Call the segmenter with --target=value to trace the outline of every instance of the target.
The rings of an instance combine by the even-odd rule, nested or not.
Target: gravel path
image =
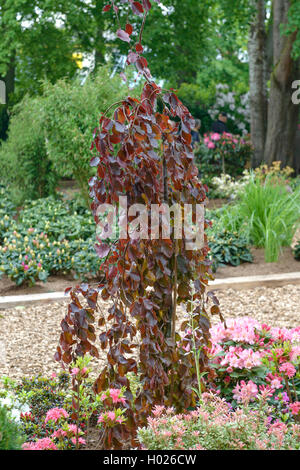
[[[60,322],[66,312],[67,300],[59,302],[0,310],[0,375],[7,375],[15,379],[19,379],[23,376],[32,376],[39,373],[48,377],[53,371],[60,372],[60,366],[54,361],[53,356],[58,342],[60,331]],[[251,316],[262,322],[268,323],[273,326],[278,326],[290,328],[300,324],[300,286],[287,285],[283,287],[273,288],[267,288],[263,287],[247,290],[236,291],[232,289],[218,291],[216,295],[219,299],[222,312],[226,317]],[[96,361],[95,367],[100,367]]]

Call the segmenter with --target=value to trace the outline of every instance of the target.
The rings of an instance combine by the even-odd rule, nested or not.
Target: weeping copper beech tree
[[[100,348],[107,353],[107,362],[95,382],[95,392],[99,393],[109,387],[126,387],[127,407],[127,424],[111,428],[104,442],[107,447],[121,448],[126,439],[134,437],[138,425],[142,424],[155,404],[173,405],[179,411],[196,404],[197,396],[193,389],[197,383],[197,369],[203,371],[207,366],[206,346],[210,344],[209,330],[210,324],[206,292],[208,280],[212,278],[206,235],[202,248],[188,249],[188,238],[183,230],[183,238],[175,237],[175,225],[172,217],[169,237],[151,239],[149,227],[148,237],[131,238],[127,233],[110,244],[98,239],[96,249],[102,261],[101,270],[104,279],[95,286],[83,284],[67,291],[71,298],[65,318],[61,322],[62,331],[55,358],[66,367],[79,356],[89,354],[98,358]],[[114,7],[118,23],[117,36],[130,45],[126,64],[133,64],[145,81],[140,99],[129,97],[113,105],[100,116],[99,126],[94,131],[91,165],[96,168],[98,174],[90,179],[89,185],[95,222],[99,224],[99,207],[104,204],[118,205],[120,196],[127,197],[128,208],[136,203],[145,205],[150,218],[152,204],[160,206],[178,204],[183,208],[185,203],[195,206],[205,204],[207,188],[199,181],[192,151],[190,131],[194,124],[192,116],[173,91],[164,90],[154,82],[143,54],[143,32],[151,4],[149,0],[140,2],[124,0],[117,6],[113,0],[104,7],[104,12]],[[186,354],[192,347],[192,338],[186,335],[184,349],[176,320],[178,305],[184,305],[193,317],[199,354],[197,368],[192,354]],[[140,386],[133,404],[128,372],[138,374]],[[120,24],[119,7],[128,9],[128,17],[135,15],[133,23]],[[213,304],[209,313],[221,315],[215,295],[210,295]],[[100,299],[111,303],[107,313],[103,312],[98,303]],[[124,210],[119,218],[127,217],[129,225],[134,219]],[[96,337],[95,323],[101,328],[101,333]],[[186,330],[188,321],[184,320],[180,329]],[[191,216],[195,224],[197,218],[194,210]],[[134,30],[139,22],[138,17],[140,21],[139,31]]]

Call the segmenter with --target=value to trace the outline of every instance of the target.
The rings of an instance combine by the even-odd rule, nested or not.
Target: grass
[[[261,182],[253,176],[240,193],[237,203],[233,205],[226,206],[212,214],[214,221],[214,231],[221,227],[233,232],[237,232],[247,238],[250,244],[265,250],[265,262],[277,262],[282,246],[290,246],[296,230],[300,224],[300,186],[296,187],[294,192],[290,192],[282,182],[274,184],[268,176],[265,181]]]

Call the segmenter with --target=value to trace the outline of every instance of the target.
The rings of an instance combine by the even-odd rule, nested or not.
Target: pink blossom
[[[59,429],[55,431],[51,436],[52,438],[56,438],[61,439],[59,438],[65,437],[67,436],[67,432],[62,429]]]
[[[214,149],[215,148],[215,144],[212,142],[208,142],[207,147],[211,149]]]
[[[257,397],[258,391],[257,385],[255,384],[250,380],[246,385],[245,381],[243,381],[237,384],[233,391],[234,392],[233,397],[235,399],[239,402],[247,403]]]
[[[124,397],[122,397],[122,391],[119,389],[110,389],[109,392],[112,399],[113,403],[118,403],[120,402],[124,404],[125,402],[126,401]]]
[[[82,445],[86,445],[86,441],[83,438],[79,437],[78,439],[78,443]],[[75,445],[76,445],[76,437],[72,437],[74,438],[71,438],[71,442]]]
[[[165,407],[163,406],[156,405],[152,411],[153,415],[157,417],[161,415],[165,409]]]
[[[279,371],[283,373],[289,378],[293,377],[296,373],[296,370],[292,363],[286,362],[279,367]]]
[[[211,139],[214,141],[219,141],[221,137],[220,134],[216,133],[214,133],[211,135]]]
[[[71,370],[71,375],[75,376],[76,375],[80,372],[80,369],[76,367]]]
[[[44,439],[40,439],[35,442],[28,442],[23,444],[22,449],[25,450],[58,450],[56,446],[50,438],[42,438]]]
[[[300,402],[298,401],[297,401],[293,403],[290,403],[289,407],[290,409],[292,414],[294,415],[298,415],[300,412]]]
[[[83,431],[78,427],[77,429],[77,425],[73,424],[69,424],[68,426],[68,430],[74,434],[74,435],[78,433],[82,433]]]
[[[274,393],[275,391],[271,386],[267,385],[260,385],[259,387],[260,395],[264,400],[269,397],[271,397]]]
[[[61,418],[68,418],[69,415],[68,414],[63,408],[51,408],[47,413],[45,419],[45,424],[50,420],[56,422]]]
[[[116,419],[116,415],[114,411],[109,411],[107,414],[108,418],[112,421],[114,421]]]

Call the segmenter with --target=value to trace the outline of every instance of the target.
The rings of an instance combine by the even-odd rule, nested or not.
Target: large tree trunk
[[[15,90],[15,55],[13,55],[10,60],[5,76],[1,77],[0,78],[5,84],[5,102],[4,106],[1,106],[0,115],[0,140],[5,140],[7,136],[7,133],[9,121],[9,106],[11,103],[11,98]]]
[[[103,0],[96,0],[96,5],[95,12],[94,14],[97,26],[96,36],[95,41],[95,53],[94,58],[95,62],[94,69],[94,73],[97,69],[97,68],[105,63],[105,59],[104,55],[105,47],[103,37],[104,26],[103,21],[103,15],[102,11],[103,5]]]
[[[294,61],[291,56],[293,45],[297,36],[297,31],[289,36],[280,35],[280,25],[287,23],[287,15],[290,5],[290,0],[274,0],[273,23],[273,47],[274,69],[271,75],[271,82],[268,112],[268,122],[267,135],[264,154],[264,159],[267,164],[271,165],[273,161],[281,161],[283,166],[294,166],[294,151],[295,141],[299,112],[299,106],[292,103],[292,95],[294,91],[292,87],[293,81],[299,78],[299,61]]]
[[[254,149],[252,163],[252,167],[258,167],[263,161],[267,124],[267,98],[266,75],[267,66],[266,43],[267,45],[266,36],[265,23],[266,13],[264,0],[251,0],[256,9],[250,29],[248,46],[249,60],[250,101],[251,115],[251,136]]]

